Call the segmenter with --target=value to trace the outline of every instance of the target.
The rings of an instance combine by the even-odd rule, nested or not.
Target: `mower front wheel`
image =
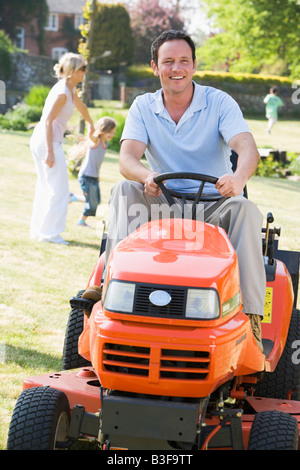
[[[55,450],[63,447],[67,444],[70,420],[70,409],[68,400],[65,394],[61,391],[48,387],[34,387],[29,389],[25,389],[19,397],[15,406],[10,425],[7,444],[7,450]]]
[[[286,413],[280,412],[276,410],[272,410],[270,411],[266,411],[258,412],[255,416],[249,437],[248,450],[298,450],[299,433],[298,424],[296,418]]]
[[[63,370],[67,370],[74,369],[82,367],[87,367],[91,365],[91,363],[81,356],[78,352],[78,340],[84,328],[84,314],[83,310],[79,308],[73,307],[70,312],[70,313],[66,329],[65,336],[62,362],[63,360]],[[79,291],[76,297],[80,299],[85,291],[83,290]]]

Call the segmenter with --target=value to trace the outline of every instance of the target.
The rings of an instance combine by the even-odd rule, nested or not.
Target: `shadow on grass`
[[[15,364],[24,369],[42,369],[45,371],[60,371],[62,368],[62,358],[58,358],[49,354],[39,352],[29,349],[18,347],[12,345],[2,344],[1,347],[2,352],[1,355],[1,362],[4,364]]]

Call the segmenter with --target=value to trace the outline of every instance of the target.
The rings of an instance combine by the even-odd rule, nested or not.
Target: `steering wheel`
[[[163,173],[159,175],[154,178],[154,182],[159,186],[167,200],[170,205],[171,206],[176,203],[172,197],[179,197],[185,199],[193,199],[192,212],[192,219],[195,220],[196,218],[196,212],[197,204],[201,201],[215,201],[215,204],[208,209],[205,213],[205,217],[207,217],[213,213],[227,198],[220,195],[210,195],[203,193],[205,183],[209,183],[216,184],[218,178],[208,175],[201,174],[190,172],[172,172],[168,173]],[[167,180],[171,180],[173,179],[185,179],[196,180],[200,182],[199,188],[197,193],[187,194],[177,192],[166,187],[163,182]]]

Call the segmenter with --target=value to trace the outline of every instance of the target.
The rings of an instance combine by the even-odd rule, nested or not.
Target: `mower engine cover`
[[[144,225],[119,243],[112,252],[109,261],[107,271],[107,282],[104,288],[104,309],[107,315],[112,318],[119,312],[123,314],[140,315],[141,306],[137,305],[139,291],[147,285],[151,291],[147,300],[148,309],[143,306],[143,316],[155,317],[154,322],[164,322],[172,317],[176,324],[176,317],[180,322],[189,319],[189,326],[191,320],[203,320],[207,321],[218,318],[220,323],[224,322],[224,317],[241,306],[239,274],[237,256],[225,232],[222,228],[202,222],[176,218],[152,221]],[[170,288],[181,290],[183,298],[184,308],[181,315],[175,310],[172,316],[172,295],[168,292]],[[165,316],[167,306],[170,314]],[[151,322],[151,317],[146,320]]]
[[[236,253],[223,229],[203,222],[176,218],[150,221],[117,244],[110,254],[102,301],[95,304],[88,323],[79,340],[79,353],[92,362],[104,388],[131,392],[173,396],[205,397],[225,381],[240,373],[249,374],[264,369],[264,359],[255,342],[248,317],[242,311],[238,263]]]

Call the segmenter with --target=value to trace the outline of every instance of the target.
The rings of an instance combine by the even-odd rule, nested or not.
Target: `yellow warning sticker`
[[[272,302],[273,292],[273,288],[267,286],[266,291],[264,309],[264,317],[262,321],[264,323],[271,323],[272,319]]]

